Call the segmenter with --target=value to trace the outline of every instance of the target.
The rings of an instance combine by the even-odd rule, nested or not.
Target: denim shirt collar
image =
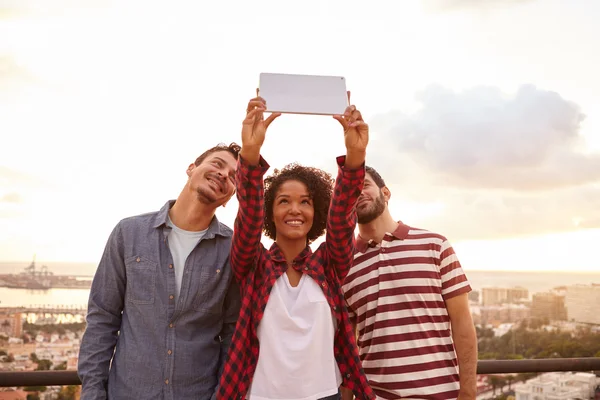
[[[218,219],[215,214],[212,219],[204,238],[205,239],[210,239],[217,235],[225,237],[232,237],[232,230],[226,226],[220,223]],[[156,215],[152,224],[153,228],[159,228],[163,226],[167,226],[168,216],[169,211],[174,204],[175,204],[176,200],[168,200],[165,204],[159,211]]]

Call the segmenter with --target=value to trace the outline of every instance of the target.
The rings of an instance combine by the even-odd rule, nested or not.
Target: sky
[[[29,261],[35,253],[40,262],[98,262],[111,229],[122,218],[159,209],[167,200],[176,198],[186,181],[186,168],[200,153],[220,142],[240,141],[240,129],[248,99],[254,96],[260,72],[271,72],[344,76],[355,103],[371,128],[367,162],[381,172],[393,195],[389,205],[393,216],[407,224],[441,233],[450,240],[466,270],[600,271],[600,262],[592,251],[600,241],[600,55],[600,3],[593,0],[481,0],[363,1],[241,2],[65,0],[0,0],[0,261]],[[335,174],[335,157],[345,152],[340,126],[330,117],[284,115],[271,125],[262,153],[273,168],[294,162],[320,167]],[[232,226],[238,203],[232,201],[216,212],[220,220]]]

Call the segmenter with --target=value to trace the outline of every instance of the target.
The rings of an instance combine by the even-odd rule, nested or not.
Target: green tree
[[[497,388],[500,387],[500,379],[498,376],[492,375],[490,376],[488,376],[488,383],[492,386],[493,392],[493,394],[491,394],[495,397]]]
[[[6,356],[9,354],[4,350],[0,350],[0,356]]]
[[[28,386],[23,388],[23,390],[27,392],[44,392],[48,389],[47,388],[46,386]]]
[[[66,370],[67,368],[67,362],[63,362],[57,365],[52,369],[56,370]]]
[[[511,383],[515,381],[516,377],[513,375],[508,375],[504,377],[506,378],[505,379],[508,384],[508,389],[510,392],[511,388]]]
[[[30,393],[26,395],[26,400],[40,400],[40,398],[38,394],[36,393]]]
[[[36,369],[38,371],[43,371],[50,370],[52,366],[52,362],[50,360],[44,359],[42,360],[38,360],[38,365]]]
[[[30,360],[35,363],[39,363],[39,358],[38,358],[36,353],[31,353],[30,356]]]
[[[518,373],[516,377],[516,381],[519,382],[525,382],[537,376],[537,375],[538,374],[529,372],[530,373]]]
[[[62,387],[58,395],[57,399],[60,400],[75,400],[77,391],[77,386],[65,386],[67,387]]]
[[[600,353],[600,335],[593,333],[589,330],[581,329],[572,334],[568,332],[548,332],[543,330],[535,331],[518,326],[516,330],[509,332],[501,337],[479,338],[478,345],[480,359],[497,359],[501,360],[527,358],[551,358],[562,357],[566,358],[579,357],[588,357]]]

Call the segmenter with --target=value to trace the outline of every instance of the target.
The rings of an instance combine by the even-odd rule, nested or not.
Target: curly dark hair
[[[275,197],[281,185],[285,182],[291,180],[295,180],[305,184],[307,188],[314,207],[314,213],[313,224],[307,235],[307,242],[310,243],[324,234],[326,227],[328,212],[332,195],[334,180],[330,174],[318,168],[302,166],[296,163],[286,165],[282,170],[275,169],[273,174],[265,178],[264,184],[265,188],[264,193],[264,200],[265,214],[263,230],[266,236],[274,240],[276,239],[276,230],[273,218],[273,209]]]

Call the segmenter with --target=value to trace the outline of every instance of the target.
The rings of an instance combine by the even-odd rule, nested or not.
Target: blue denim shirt
[[[229,258],[232,230],[221,223],[214,217],[205,235],[186,260],[180,296],[176,304],[172,296],[175,292],[175,275],[167,238],[170,229],[166,224],[169,209],[175,203],[171,199],[160,211],[124,219],[117,224],[110,236],[93,281],[88,304],[87,325],[80,347],[78,372],[82,382],[81,400],[98,399],[162,399],[178,400],[214,398],[217,384],[239,313],[240,299],[239,289],[232,277]]]

